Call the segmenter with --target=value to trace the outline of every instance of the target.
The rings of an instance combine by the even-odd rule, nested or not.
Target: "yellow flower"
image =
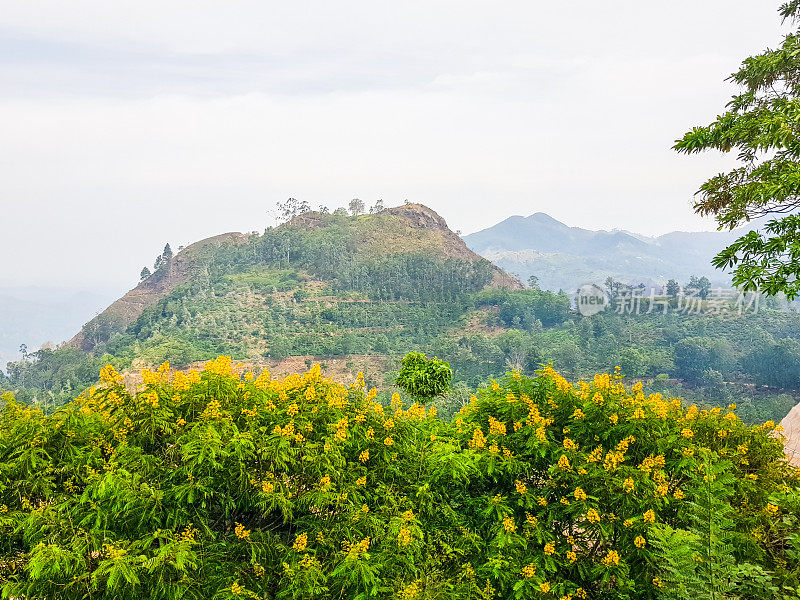
[[[305,551],[308,542],[308,538],[306,533],[302,533],[297,536],[293,545],[293,549],[299,552]]]
[[[386,430],[388,430],[394,428],[395,424],[393,420],[393,419],[390,418],[385,421],[383,425]]]
[[[522,482],[518,480],[515,482],[517,494],[518,493],[524,495],[527,491],[527,486]]]
[[[326,475],[320,479],[320,481],[319,485],[321,489],[326,490],[331,484],[331,480],[330,476]]]
[[[774,505],[775,504],[768,503],[765,509],[767,513],[771,515],[775,515],[778,511],[778,506]]]
[[[359,457],[359,461],[363,463],[367,462],[369,459],[369,450],[365,450],[360,453]]]
[[[545,555],[550,556],[554,554],[555,554],[555,543],[551,541],[547,543],[544,547],[544,551]]]
[[[619,553],[614,550],[610,550],[603,560],[603,563],[609,566],[613,564],[615,565],[619,565],[620,559]]]
[[[642,536],[638,536],[634,539],[634,543],[637,548],[641,548],[645,546],[646,545],[646,541],[644,537]]]
[[[681,434],[684,438],[693,438],[694,436],[694,431],[689,428],[686,428],[682,429]]]
[[[536,569],[535,565],[532,563],[526,566],[522,569],[521,574],[526,578],[531,578],[535,577]]]
[[[473,436],[468,445],[471,448],[484,448],[486,444],[486,440],[481,429],[477,427],[473,433]]]
[[[387,436],[384,440],[384,444],[387,446],[391,446],[394,444],[394,440],[389,436]]]
[[[583,412],[580,408],[577,408],[573,413],[572,418],[578,420],[584,419],[585,418],[585,414]]]
[[[575,489],[574,494],[575,499],[579,501],[585,501],[587,498],[587,494],[582,490],[583,489],[579,487]]]
[[[550,582],[544,581],[546,582],[541,583],[539,587],[540,587],[540,591],[545,594],[550,592],[551,587],[549,583]]]
[[[115,369],[112,365],[108,364],[100,370],[100,378],[103,383],[114,384],[119,384],[123,382],[123,378]]]
[[[567,560],[571,563],[575,562],[577,560],[577,556],[575,552],[573,551],[567,551],[566,556]]]
[[[662,588],[664,584],[663,583],[660,579],[659,577],[654,577],[652,580],[653,585],[659,588]]]
[[[623,490],[627,493],[629,493],[634,490],[635,485],[633,479],[629,477],[624,481],[623,486]]]
[[[569,438],[565,438],[563,442],[563,446],[565,450],[576,450],[580,447],[573,440]]]
[[[489,435],[506,435],[506,425],[493,417],[489,416]]]
[[[570,470],[571,468],[570,462],[566,455],[563,455],[559,458],[558,463],[558,467],[562,469],[563,470]]]
[[[356,484],[360,486],[362,485],[366,485],[366,476],[362,476],[356,480]]]
[[[650,523],[654,523],[655,521],[655,515],[654,511],[651,509],[644,514],[644,521]]]
[[[547,440],[546,434],[546,430],[544,426],[539,426],[541,427],[538,427],[535,433],[537,440],[541,442],[546,442]]]
[[[587,458],[587,461],[591,463],[599,462],[602,458],[604,453],[602,446],[597,446],[591,453]]]
[[[516,526],[515,522],[513,518],[508,516],[503,519],[503,527],[505,531],[511,533],[516,531]]]
[[[592,508],[588,510],[586,514],[586,518],[589,522],[594,523],[596,523],[600,521],[600,516],[597,510]]]
[[[412,539],[411,535],[410,530],[404,527],[400,529],[398,536],[398,541],[401,546],[405,546],[409,545]]]
[[[675,499],[679,500],[685,498],[685,495],[683,491],[679,489],[676,489],[673,495]]]
[[[237,538],[244,539],[249,539],[250,534],[249,530],[246,530],[244,526],[240,523],[236,523],[235,530],[235,534]]]

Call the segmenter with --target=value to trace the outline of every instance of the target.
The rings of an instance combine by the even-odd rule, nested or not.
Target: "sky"
[[[272,223],[273,205],[289,196],[334,208],[360,197],[368,206],[380,197],[388,207],[407,200],[424,203],[440,213],[454,230],[471,233],[511,216],[545,212],[569,225],[594,229],[620,228],[652,236],[674,230],[712,230],[715,223],[692,214],[691,198],[704,179],[730,166],[730,157],[677,155],[670,147],[690,127],[712,121],[736,89],[725,79],[745,57],[777,45],[786,29],[777,16],[778,3],[738,0],[608,1],[318,1],[82,1],[4,0],[0,19],[0,285],[64,285],[128,289],[168,241],[174,247],[226,231],[260,231]]]

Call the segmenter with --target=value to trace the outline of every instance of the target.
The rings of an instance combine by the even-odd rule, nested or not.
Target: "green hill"
[[[473,309],[471,295],[485,289],[522,290],[522,284],[469,249],[437,213],[421,205],[410,204],[356,217],[340,214],[306,213],[261,234],[226,233],[192,244],[162,263],[161,267],[83,327],[68,344],[56,351],[40,351],[32,364],[9,364],[10,387],[42,388],[67,397],[90,383],[107,354],[119,368],[159,364],[166,359],[178,367],[224,354],[253,363],[272,363],[296,356],[327,358],[356,356],[354,370],[375,357],[394,358],[412,349],[434,348],[436,341],[469,324]],[[565,311],[569,300],[561,298]]]
[[[778,303],[762,302],[758,310],[738,314],[734,306],[713,314],[682,313],[673,302],[668,315],[659,310],[649,313],[644,302],[640,314],[619,314],[609,311],[587,318],[572,310],[568,295],[522,287],[519,282],[468,249],[435,212],[421,205],[409,204],[369,215],[306,213],[259,235],[228,233],[193,244],[166,261],[155,272],[86,325],[71,342],[55,350],[39,350],[26,360],[8,364],[8,376],[0,376],[0,387],[15,391],[19,400],[61,404],[91,384],[106,361],[132,373],[168,361],[177,369],[222,355],[281,375],[304,370],[315,361],[321,363],[327,375],[347,380],[362,370],[370,385],[390,387],[398,357],[414,349],[449,360],[455,372],[454,392],[444,401],[443,417],[458,409],[468,396],[467,387],[517,368],[529,375],[548,361],[576,380],[619,367],[626,376],[644,380],[648,390],[706,405],[738,403],[742,418],[750,422],[782,419],[797,402],[800,384],[800,314],[780,311]]]

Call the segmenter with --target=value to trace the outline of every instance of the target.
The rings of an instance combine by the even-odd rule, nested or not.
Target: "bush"
[[[130,393],[112,367],[103,368],[100,383],[49,416],[20,404],[7,394],[0,415],[0,574],[4,597],[76,599],[181,598],[443,598],[654,598],[665,581],[702,581],[709,569],[688,572],[684,554],[665,557],[664,536],[677,535],[691,553],[705,534],[702,518],[720,501],[732,508],[708,530],[725,535],[711,546],[713,563],[730,571],[731,582],[743,572],[755,573],[773,588],[796,585],[798,572],[798,477],[786,463],[773,424],[747,428],[731,410],[702,410],[623,386],[618,377],[602,375],[574,387],[549,367],[533,379],[514,373],[479,390],[448,424],[417,403],[406,408],[395,394],[388,408],[377,402],[377,390],[366,391],[362,376],[349,386],[322,378],[319,367],[279,380],[234,372],[229,358],[219,357],[200,372],[144,372],[142,389]]]

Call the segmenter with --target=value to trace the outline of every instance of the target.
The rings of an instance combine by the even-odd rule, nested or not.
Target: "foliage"
[[[716,175],[702,185],[695,206],[696,213],[715,216],[720,227],[732,229],[755,218],[793,212],[800,206],[798,187],[800,180],[800,148],[796,131],[800,115],[800,32],[796,29],[784,37],[781,46],[747,58],[730,79],[742,89],[727,105],[727,110],[708,126],[694,128],[675,144],[679,152],[694,153],[712,149],[727,153],[735,149],[740,166],[729,172]],[[791,215],[768,221],[763,233],[751,230],[716,256],[712,263],[719,268],[732,268],[734,284],[748,290],[760,289],[769,294],[783,292],[791,298],[800,294],[800,245],[796,242],[800,236],[800,216]],[[789,2],[781,7],[781,16],[797,24],[798,10],[797,2]]]
[[[199,372],[145,371],[141,388],[130,392],[112,367],[103,368],[100,383],[49,416],[5,396],[0,414],[0,579],[4,597],[76,599],[179,598],[376,598],[380,599],[593,598],[657,598],[669,573],[656,541],[662,528],[701,532],[709,518],[717,519],[709,531],[728,545],[710,548],[714,561],[729,547],[731,560],[723,569],[751,566],[775,587],[794,590],[798,581],[798,474],[786,464],[773,425],[745,427],[732,410],[702,410],[622,385],[618,376],[601,375],[573,386],[548,366],[534,379],[516,372],[479,390],[448,424],[417,403],[406,407],[397,395],[388,407],[377,402],[377,390],[366,391],[361,377],[349,386],[326,380],[318,368],[277,381],[267,374],[236,374],[228,357],[219,357]],[[698,475],[718,475],[712,486],[699,485]],[[729,502],[732,510],[712,517],[721,502]]]
[[[448,390],[453,377],[453,372],[448,363],[435,357],[428,360],[423,352],[409,352],[401,361],[401,369],[396,379],[395,383],[409,395],[423,401],[439,396],[443,396]]]
[[[131,366],[134,360],[153,366],[167,360],[179,367],[225,354],[259,365],[293,356],[351,357],[354,372],[378,355],[387,363],[416,349],[451,363],[459,380],[473,387],[514,367],[530,374],[552,360],[569,377],[577,378],[621,366],[627,376],[644,378],[650,390],[685,396],[698,403],[722,403],[724,394],[736,394],[742,418],[749,422],[781,419],[793,404],[789,393],[800,388],[800,371],[789,339],[800,336],[800,314],[776,311],[777,301],[764,303],[757,314],[678,312],[679,292],[669,314],[615,314],[610,311],[586,318],[571,309],[568,295],[537,289],[514,290],[491,287],[494,271],[488,261],[447,258],[448,241],[436,228],[407,230],[407,222],[386,210],[353,218],[345,214],[297,213],[293,221],[236,243],[196,248],[180,262],[192,275],[126,327],[105,312],[83,329],[81,353],[68,346],[50,352],[36,353],[8,365],[7,376],[0,374],[0,385],[16,392],[19,400],[49,407],[61,404],[89,385],[110,354],[117,369]],[[150,275],[144,287],[158,288],[171,275],[166,267]],[[607,284],[611,294],[626,294],[630,287],[612,279]],[[724,385],[705,382],[708,369],[722,373]],[[393,377],[379,372],[377,381],[389,383]],[[652,382],[658,374],[667,374],[667,382]],[[285,208],[300,211],[301,202]],[[703,289],[702,277],[692,278]]]

